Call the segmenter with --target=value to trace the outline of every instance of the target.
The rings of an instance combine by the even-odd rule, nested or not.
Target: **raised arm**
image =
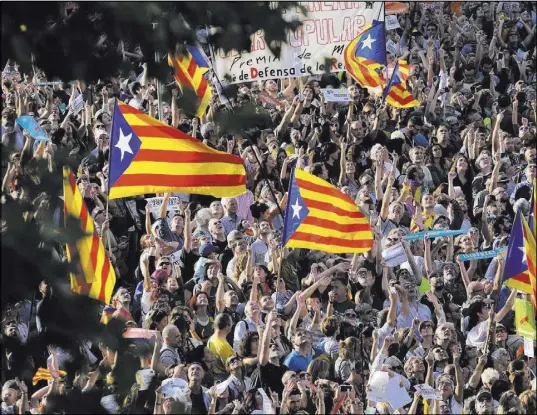
[[[220,271],[218,274],[218,284],[216,292],[216,308],[217,314],[221,313],[224,311],[225,307],[224,296],[225,292],[224,287],[224,276]]]
[[[168,202],[170,194],[167,191],[164,195],[164,196],[160,209],[159,214],[159,218],[166,218],[167,216],[167,210]]]
[[[260,350],[259,355],[259,364],[262,366],[266,365],[269,361],[270,353],[270,344],[272,337],[272,322],[275,316],[273,312],[270,312],[267,317],[265,328],[263,332],[261,343],[259,350]]]

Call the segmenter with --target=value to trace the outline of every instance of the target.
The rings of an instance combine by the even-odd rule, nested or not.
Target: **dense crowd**
[[[64,397],[90,393],[111,413],[259,414],[264,413],[409,413],[483,414],[536,412],[535,359],[524,354],[523,338],[515,333],[513,305],[518,292],[513,289],[502,305],[495,306],[505,259],[501,254],[489,259],[461,262],[459,255],[507,247],[515,212],[529,213],[537,162],[536,149],[535,2],[467,2],[457,3],[409,4],[409,13],[398,15],[399,29],[387,30],[387,37],[397,45],[394,56],[413,65],[407,86],[422,105],[406,109],[394,109],[341,73],[239,84],[236,97],[222,97],[212,81],[213,98],[204,117],[191,119],[178,107],[176,91],[169,102],[157,102],[156,81],[146,75],[111,78],[92,86],[79,82],[48,85],[45,73],[21,74],[15,65],[2,74],[2,145],[10,154],[2,186],[2,198],[30,202],[35,209],[25,219],[38,222],[50,217],[59,226],[63,201],[29,191],[28,182],[37,183],[60,169],[54,155],[62,149],[78,165],[77,184],[115,268],[117,281],[111,303],[103,311],[103,324],[124,321],[127,330],[146,329],[133,336],[127,352],[120,356],[109,345],[80,340],[77,355],[54,344],[43,344],[40,353],[25,354],[27,338],[57,330],[48,323],[57,305],[51,283],[41,281],[36,298],[2,306],[2,413],[67,413]],[[214,148],[243,157],[247,175],[247,192],[237,197],[223,198],[169,193],[107,200],[112,110],[116,97],[157,118],[161,106],[163,121]],[[335,255],[317,251],[281,248],[286,195],[292,168],[301,168],[331,183],[352,198],[371,223],[374,246],[367,254]],[[268,115],[271,124],[237,135],[226,134],[214,120],[218,113],[249,104]],[[373,397],[384,376],[411,396],[401,407],[392,407],[393,396]],[[15,118],[31,114],[51,139],[39,142],[18,127]],[[139,366],[128,393],[118,392],[116,380],[126,360]],[[461,235],[406,240],[410,233],[435,229],[464,231]],[[351,102],[326,102],[321,89],[347,87]],[[395,265],[381,254],[399,244],[406,259]],[[32,379],[40,367],[49,370],[52,378],[32,386]],[[437,399],[425,399],[423,384],[437,391]],[[81,93],[86,99],[81,111],[74,111],[74,102]],[[160,207],[153,211],[146,198],[162,197]],[[54,254],[66,260],[65,247],[58,242]]]

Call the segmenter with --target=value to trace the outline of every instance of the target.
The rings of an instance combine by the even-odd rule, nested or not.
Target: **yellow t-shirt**
[[[235,355],[235,353],[233,349],[226,340],[219,339],[215,333],[209,339],[207,345],[208,349],[213,353],[214,353],[217,359],[215,363],[214,374],[221,374],[228,373],[226,369],[225,364],[228,358]]]

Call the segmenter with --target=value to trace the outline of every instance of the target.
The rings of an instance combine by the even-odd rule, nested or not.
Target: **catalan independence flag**
[[[185,86],[193,89],[199,99],[196,116],[201,117],[205,112],[209,104],[212,97],[212,92],[208,81],[205,77],[205,73],[210,70],[210,65],[204,53],[197,47],[187,45],[181,56],[172,56],[168,55],[168,62],[170,66],[174,68],[174,77],[181,91]]]
[[[363,87],[376,88],[383,85],[385,82],[380,69],[387,64],[386,56],[384,26],[384,22],[374,21],[371,25],[366,25],[363,31],[345,47],[344,54],[344,61],[347,72]]]
[[[523,231],[524,244],[524,248],[528,270],[528,276],[530,281],[531,289],[530,298],[531,296],[531,301],[534,307],[534,311],[537,310],[537,302],[536,261],[536,243],[535,238],[528,224],[523,216],[521,216]]]
[[[41,368],[39,368],[33,377],[32,382],[34,386],[40,381],[45,380],[50,380],[54,379],[49,369]],[[58,374],[62,377],[64,377],[68,374],[64,371],[58,369]]]
[[[93,221],[89,213],[85,203],[76,183],[74,176],[68,167],[64,167],[63,172],[64,186],[64,214],[66,220],[69,215],[79,219],[86,236],[76,242],[76,246],[67,245],[67,256],[70,263],[75,259],[75,252],[78,253],[79,264],[77,273],[71,273],[71,288],[73,292],[93,298],[107,304],[109,303],[116,280],[115,272],[100,238],[95,230]]]
[[[243,161],[240,157],[215,150],[178,130],[147,115],[124,103],[117,101],[114,112],[110,147],[111,151],[109,197],[113,199],[149,193],[178,192],[211,195],[215,197],[226,197],[237,196],[246,192],[246,174]]]
[[[420,102],[413,97],[407,90],[405,84],[402,80],[399,67],[399,60],[395,66],[392,74],[387,85],[386,86],[383,93],[383,99],[392,106],[398,108],[409,108],[419,106]]]
[[[526,247],[524,237],[524,224],[525,220],[522,215],[521,210],[518,210],[515,216],[509,241],[504,272],[502,278],[502,283],[508,287],[522,291],[531,295],[533,291],[532,284],[528,270],[528,265]]]
[[[355,204],[352,199],[327,182],[300,169],[295,169],[290,182],[283,234],[283,246],[294,248],[303,248],[334,253],[360,253],[369,251],[373,243],[373,235],[367,219]]]

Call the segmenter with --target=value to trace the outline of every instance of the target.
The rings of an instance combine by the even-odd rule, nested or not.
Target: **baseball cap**
[[[202,257],[207,258],[213,253],[214,253],[218,252],[218,248],[215,246],[209,243],[205,243],[200,247],[199,252]]]
[[[393,132],[390,137],[392,139],[405,139],[405,137],[403,133],[399,130]]]
[[[481,390],[480,390],[476,396],[476,400],[479,401],[488,400],[492,400],[492,394],[487,390],[483,389]]]

